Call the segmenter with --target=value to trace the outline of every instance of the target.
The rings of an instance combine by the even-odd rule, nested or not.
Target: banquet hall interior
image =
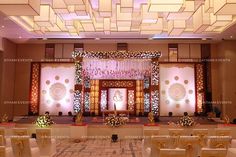
[[[236,14],[236,0],[0,0],[0,157],[121,157],[236,157],[236,69]]]

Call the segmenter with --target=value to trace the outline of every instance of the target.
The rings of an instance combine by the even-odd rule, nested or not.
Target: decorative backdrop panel
[[[114,110],[114,106],[116,106],[116,110],[127,110],[127,89],[125,88],[109,88],[108,91],[108,109],[110,110]]]
[[[191,115],[193,115],[195,111],[196,98],[195,93],[194,65],[192,64],[160,64],[160,115],[163,116],[168,116],[168,112],[173,112],[174,117],[175,116],[182,116],[184,112],[188,112]]]
[[[64,115],[65,114],[70,111],[73,112],[74,87],[75,81],[75,68],[74,64],[68,63],[57,63],[59,64],[51,63],[42,63],[41,65],[41,69],[40,90],[40,114],[44,114],[47,110],[48,111],[53,115],[57,115],[59,111],[62,111]]]

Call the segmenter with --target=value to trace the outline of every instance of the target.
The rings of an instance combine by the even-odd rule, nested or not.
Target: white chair
[[[177,147],[184,149],[186,149],[186,157],[196,157],[198,153],[199,143],[199,137],[197,136],[180,136],[179,141],[179,146]]]
[[[170,129],[168,130],[169,132],[169,136],[171,136],[173,140],[172,148],[177,148],[179,141],[179,137],[184,135],[184,129]]]
[[[216,149],[206,148],[202,148],[201,153],[201,157],[226,157],[227,153],[227,150],[225,149]]]
[[[30,140],[29,136],[15,136],[11,137],[11,142],[14,156],[17,157],[40,157],[40,155],[39,148],[37,147],[30,147]]]
[[[228,148],[231,142],[232,138],[231,136],[208,136],[208,147],[211,148]]]
[[[0,157],[14,157],[13,153],[12,148],[7,148],[4,146],[0,146]]]
[[[229,128],[216,128],[215,131],[215,135],[218,136],[231,136],[231,129]]]
[[[13,128],[12,131],[13,136],[29,136],[28,129],[26,128]],[[30,138],[30,146],[33,147],[37,147],[36,139],[32,138]],[[9,146],[8,142],[8,138],[7,141],[7,145]]]
[[[184,149],[160,149],[160,156],[158,157],[186,157],[186,150]]]
[[[200,145],[201,147],[205,147],[207,145],[206,141],[207,142],[208,131],[209,133],[208,129],[193,129],[192,135],[193,134],[194,136],[198,136],[200,141]]]
[[[56,152],[56,140],[52,138],[51,133],[51,129],[49,128],[39,128],[41,129],[36,129],[36,133],[37,141],[40,151],[40,154],[43,156],[53,156]]]
[[[170,136],[166,135],[161,135],[157,136],[152,136],[151,139],[151,152],[152,156],[157,155],[157,157],[160,151],[160,149],[167,148],[169,148],[169,146],[171,142],[170,143],[171,139]]]

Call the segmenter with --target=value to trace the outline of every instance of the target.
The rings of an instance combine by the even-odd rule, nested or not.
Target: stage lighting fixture
[[[68,113],[68,116],[72,116],[72,112],[70,110]]]
[[[64,114],[61,112],[62,111],[58,112],[58,116],[62,116]]]
[[[116,134],[112,134],[112,138],[111,136],[112,142],[117,142],[118,138],[118,135]]]

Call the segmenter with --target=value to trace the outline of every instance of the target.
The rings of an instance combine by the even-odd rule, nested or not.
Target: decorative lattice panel
[[[128,109],[132,111],[134,110],[135,99],[134,94],[134,90],[128,90]]]
[[[107,108],[107,90],[101,90],[101,110],[106,110]]]

